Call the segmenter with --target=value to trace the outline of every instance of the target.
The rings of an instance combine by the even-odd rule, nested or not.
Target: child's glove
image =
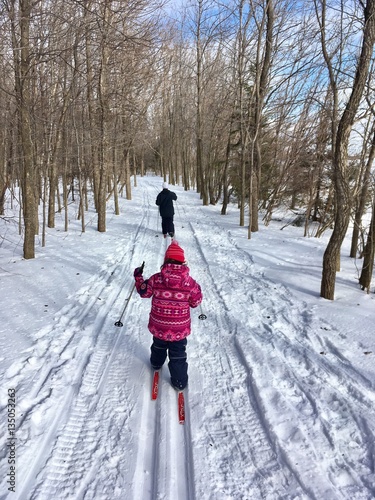
[[[136,278],[142,276],[143,272],[143,268],[141,267],[139,267],[134,270],[134,277]]]
[[[135,278],[142,276],[145,263],[143,261],[142,266],[138,267],[134,270],[134,274],[133,274]]]

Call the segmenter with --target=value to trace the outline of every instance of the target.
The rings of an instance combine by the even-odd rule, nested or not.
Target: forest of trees
[[[23,258],[35,258],[35,235],[41,233],[44,245],[46,228],[54,228],[56,211],[65,212],[65,227],[68,231],[68,200],[77,199],[83,232],[91,192],[96,207],[98,232],[106,232],[106,204],[112,196],[118,214],[118,196],[131,197],[131,177],[153,171],[173,183],[181,182],[185,189],[197,189],[203,204],[220,204],[224,216],[230,200],[239,204],[239,225],[247,228],[248,238],[259,229],[259,220],[268,225],[276,208],[286,205],[303,219],[305,236],[319,237],[327,229],[333,229],[322,263],[321,297],[334,299],[336,273],[340,267],[340,249],[349,226],[353,222],[351,257],[363,258],[360,286],[369,292],[373,272],[375,235],[375,207],[373,158],[375,154],[375,90],[374,86],[375,0],[191,0],[167,3],[151,0],[0,0],[0,159],[0,217],[5,216],[5,200],[11,196],[20,206],[19,230],[23,238]]]

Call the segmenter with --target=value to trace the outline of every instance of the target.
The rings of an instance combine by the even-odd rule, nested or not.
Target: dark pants
[[[174,235],[174,228],[173,217],[162,217],[162,230],[163,234],[167,234]]]
[[[158,369],[162,367],[168,354],[169,357],[169,361],[168,365],[171,377],[171,381],[172,385],[180,389],[184,389],[186,387],[188,380],[188,367],[186,350],[187,340],[186,338],[179,341],[171,342],[173,341],[166,341],[153,337],[153,343],[151,346],[151,355],[150,360],[153,368]]]

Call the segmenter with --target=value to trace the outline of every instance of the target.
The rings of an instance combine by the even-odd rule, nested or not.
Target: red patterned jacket
[[[163,265],[161,272],[155,274],[145,281],[141,275],[135,278],[137,291],[142,298],[148,298],[152,297],[152,302],[148,327],[150,331],[155,337],[168,341],[178,341],[188,336],[191,332],[191,327],[190,308],[196,308],[201,302],[203,297],[200,286],[189,274],[189,269],[186,265],[170,264]]]

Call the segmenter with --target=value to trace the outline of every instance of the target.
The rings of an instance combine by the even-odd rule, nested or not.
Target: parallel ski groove
[[[190,413],[188,399],[189,392],[187,387],[185,390],[185,411],[186,421],[183,429],[184,431],[185,457],[185,470],[186,484],[187,500],[196,500],[195,489],[194,464],[193,454],[192,435]]]
[[[159,392],[157,398],[153,401],[154,387],[154,375],[151,386],[151,407],[154,407],[154,425],[152,449],[153,466],[151,483],[150,499],[155,500],[159,498],[177,498],[181,500],[195,500],[194,479],[194,468],[192,456],[191,430],[189,422],[183,421],[184,425],[180,425],[179,418],[179,398],[184,394],[185,417],[187,413],[187,394],[182,392],[175,392],[168,383],[168,390],[161,390],[164,384],[159,376]],[[147,487],[143,487],[143,499],[147,499]]]
[[[161,421],[161,405],[160,396],[162,391],[158,390],[158,399],[154,402],[155,408],[155,421],[153,437],[152,448],[152,481],[151,496],[151,500],[157,500],[158,496],[159,484],[159,476],[158,472],[160,467],[160,443]]]
[[[279,452],[279,448],[265,431],[265,423],[258,418],[263,412],[259,412],[258,403],[254,400],[252,390],[241,397],[237,397],[228,401],[228,407],[221,410],[223,414],[221,419],[212,421],[208,417],[205,424],[207,436],[212,436],[212,441],[216,443],[215,434],[228,449],[228,453],[232,453],[235,455],[251,457],[254,470],[263,470],[263,475],[248,485],[248,491],[250,496],[263,498],[267,491],[266,485],[269,477],[278,478],[281,485],[285,484],[287,492],[293,484],[295,490],[303,494],[304,488],[293,470],[281,467]],[[219,303],[222,314],[214,319],[217,323],[217,332],[232,332],[231,326],[237,322],[230,316],[231,307],[222,291],[226,288],[221,288],[212,273],[210,264],[201,245],[195,229],[189,220],[191,237],[197,250],[194,257],[200,268],[206,268],[207,272],[204,276],[207,282],[202,284],[205,290],[205,296],[207,303]],[[238,383],[245,384],[248,373],[239,355],[232,342],[228,342],[230,337],[234,338],[235,334],[231,333],[226,340],[226,348],[220,351],[222,355],[220,361],[222,373],[234,374],[232,377],[224,376],[222,382],[222,392],[229,392],[234,389],[226,385],[226,380],[232,379]],[[240,496],[244,486],[231,467],[231,461],[222,459],[221,472],[228,491],[237,492]],[[256,440],[257,444],[251,443],[247,440],[241,440],[239,436],[248,436],[250,431],[251,438]],[[222,429],[220,424],[221,420],[226,420],[226,429]],[[218,345],[223,342],[219,334],[216,340]],[[217,245],[218,252],[224,251],[226,245],[222,246],[223,250]],[[218,232],[218,237],[222,242],[223,234]],[[220,376],[217,389],[220,393]],[[218,363],[217,359],[213,359],[212,364]],[[242,416],[245,412],[246,416],[246,423]],[[210,353],[210,349],[205,348],[206,353]],[[226,442],[231,435],[231,441]],[[237,389],[241,391],[241,385]],[[246,406],[246,412],[242,411]],[[237,436],[238,440],[232,440]]]

